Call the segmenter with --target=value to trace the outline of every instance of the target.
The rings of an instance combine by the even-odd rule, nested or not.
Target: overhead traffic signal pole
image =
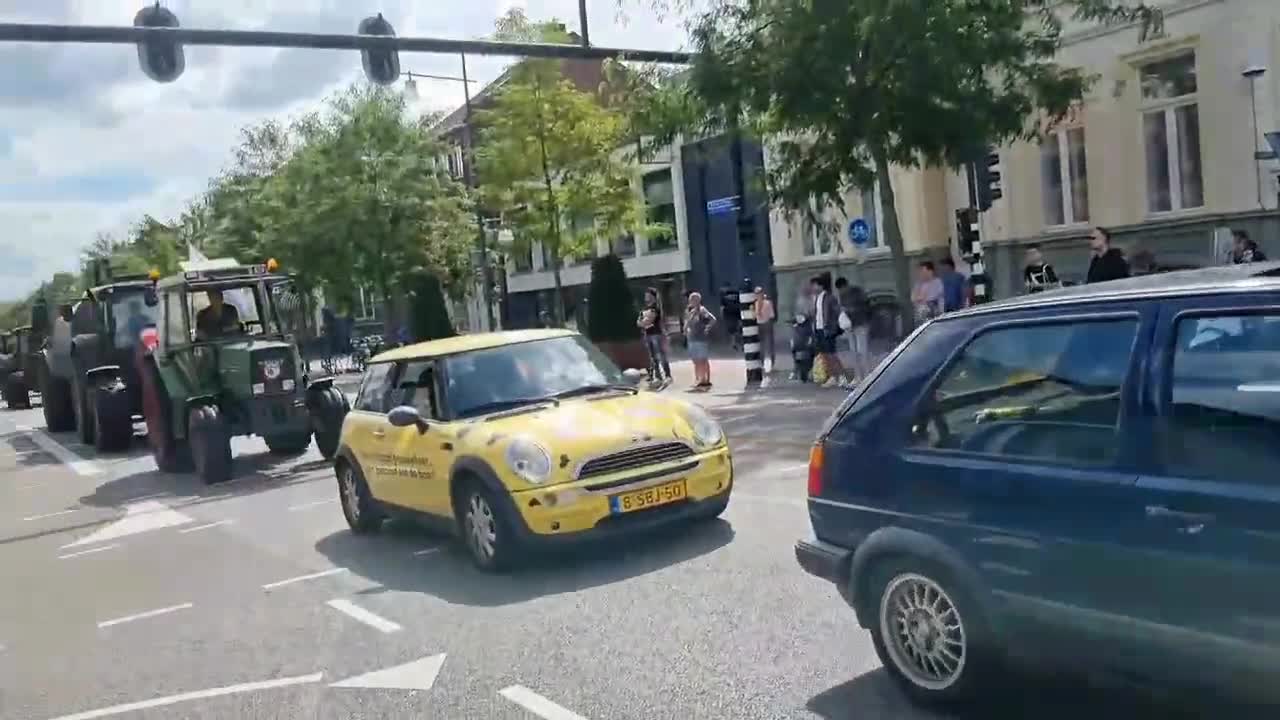
[[[685,52],[560,44],[349,34],[289,32],[256,30],[222,30],[169,27],[106,26],[18,23],[0,23],[0,42],[112,44],[177,43],[184,45],[285,48],[420,52],[519,57],[577,59],[614,59],[671,64],[688,64],[693,56]]]

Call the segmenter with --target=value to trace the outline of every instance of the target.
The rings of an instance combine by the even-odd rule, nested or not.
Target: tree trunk
[[[880,187],[885,237],[886,242],[890,248],[896,295],[899,306],[903,333],[909,333],[914,327],[915,314],[911,296],[910,268],[905,253],[896,208],[896,200],[891,181],[888,162],[882,149],[877,148],[873,153],[876,177]]]

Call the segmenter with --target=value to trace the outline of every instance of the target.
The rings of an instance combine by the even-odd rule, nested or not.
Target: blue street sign
[[[733,213],[739,209],[739,196],[735,195],[711,200],[706,202],[706,210],[708,215],[720,215]]]
[[[870,240],[870,225],[862,218],[855,218],[849,223],[848,230],[848,235],[850,242],[859,247],[867,244]]]

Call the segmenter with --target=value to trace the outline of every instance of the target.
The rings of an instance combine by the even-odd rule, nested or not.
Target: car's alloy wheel
[[[495,547],[498,540],[497,521],[492,508],[482,494],[477,492],[472,494],[469,500],[466,515],[466,526],[467,542],[478,559],[485,564],[491,563],[495,554]]]
[[[888,583],[881,597],[879,612],[880,634],[896,667],[907,680],[925,690],[936,692],[944,691],[956,684],[964,674],[968,649],[964,622],[954,601],[938,583],[927,577],[914,573],[904,573],[896,576]]]
[[[361,520],[360,497],[354,469],[349,465],[344,465],[341,474],[341,489],[344,508],[348,515],[348,519],[353,526],[359,524]]]

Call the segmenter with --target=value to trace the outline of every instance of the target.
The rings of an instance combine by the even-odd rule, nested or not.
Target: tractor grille
[[[678,442],[669,442],[633,448],[591,459],[584,463],[577,473],[577,479],[581,480],[678,460],[690,457],[694,454],[688,445]]]

